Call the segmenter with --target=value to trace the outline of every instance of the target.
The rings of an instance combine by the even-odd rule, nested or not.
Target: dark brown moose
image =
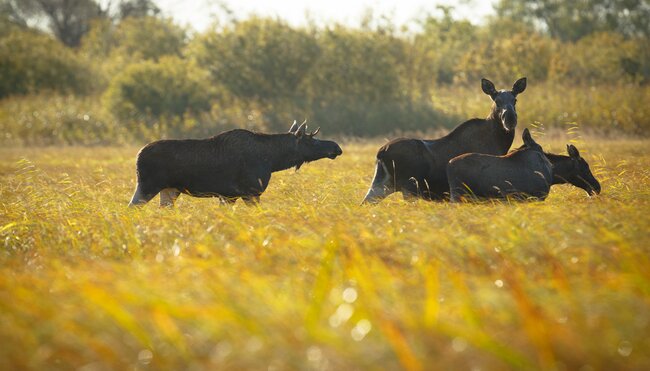
[[[552,165],[553,176],[552,185],[569,183],[586,191],[590,196],[601,192],[601,186],[590,170],[588,163],[580,156],[578,149],[574,146],[569,144],[567,147],[568,156],[563,155],[546,153],[546,156]]]
[[[526,89],[526,78],[521,78],[514,83],[512,90],[496,90],[494,84],[485,78],[481,82],[483,92],[491,97],[493,104],[490,114],[486,119],[475,118],[462,123],[447,135],[436,140],[425,140],[401,138],[390,141],[379,149],[377,156],[375,175],[363,203],[376,203],[395,192],[401,192],[405,198],[420,197],[429,200],[443,200],[449,191],[446,169],[449,160],[459,155],[472,152],[494,155],[503,155],[507,153],[513,142],[517,120],[517,116],[515,108],[517,95]]]
[[[517,199],[526,199],[531,198],[543,200],[548,196],[553,177],[552,165],[544,153],[542,147],[533,140],[528,129],[525,129],[522,136],[525,145],[503,156],[498,156],[476,153],[469,153],[461,155],[449,161],[447,168],[447,175],[449,180],[450,198],[452,202],[459,201],[467,196],[478,198],[502,198],[511,197]]]
[[[145,204],[160,192],[160,206],[172,206],[177,197],[182,193],[197,197],[218,197],[224,202],[233,202],[240,197],[247,203],[256,203],[267,187],[272,173],[294,167],[298,170],[302,164],[327,157],[333,159],[343,153],[337,142],[314,139],[320,128],[311,133],[307,133],[306,122],[299,126],[294,122],[289,132],[284,134],[263,134],[241,129],[231,130],[207,139],[163,140],[150,143],[141,149],[137,157],[137,186],[129,206]]]

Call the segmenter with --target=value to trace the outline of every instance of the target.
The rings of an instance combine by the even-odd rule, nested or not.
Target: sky
[[[491,14],[494,0],[340,0],[318,0],[314,1],[284,0],[191,0],[155,0],[156,4],[160,7],[164,14],[173,18],[181,24],[189,26],[198,31],[203,31],[210,25],[216,14],[223,14],[219,4],[225,4],[234,14],[238,18],[245,18],[251,14],[263,16],[279,17],[295,27],[307,24],[307,19],[311,18],[318,24],[342,23],[351,26],[357,26],[369,9],[375,16],[388,15],[398,27],[427,13],[436,13],[436,5],[451,5],[455,7],[454,17],[467,19],[476,24],[482,23],[482,19],[487,15]]]

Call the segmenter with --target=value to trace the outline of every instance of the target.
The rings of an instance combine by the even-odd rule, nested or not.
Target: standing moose
[[[160,206],[172,206],[177,197],[182,193],[197,197],[218,197],[224,202],[233,202],[240,197],[247,203],[256,203],[267,187],[272,173],[293,167],[300,168],[302,164],[327,157],[333,159],[342,154],[340,146],[332,141],[314,139],[320,128],[311,133],[307,133],[305,121],[299,126],[294,122],[287,134],[263,134],[241,129],[231,130],[207,139],[162,140],[151,143],[142,148],[138,154],[136,163],[137,173],[137,186],[129,206],[145,204],[160,192]]]
[[[449,191],[446,169],[449,160],[461,154],[472,152],[499,155],[506,154],[513,142],[517,122],[516,97],[526,89],[526,78],[521,78],[514,83],[512,90],[496,90],[494,84],[486,79],[481,79],[482,91],[491,97],[493,104],[491,112],[486,119],[475,118],[462,123],[446,136],[433,140],[425,140],[401,138],[392,140],[378,150],[374,179],[362,203],[376,203],[395,192],[401,192],[405,198],[420,197],[429,200],[442,200]]]

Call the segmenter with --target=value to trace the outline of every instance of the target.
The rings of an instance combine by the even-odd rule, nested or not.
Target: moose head
[[[579,151],[574,145],[568,144],[567,147],[567,151],[570,161],[563,161],[556,171],[555,166],[554,167],[554,173],[555,177],[559,177],[563,182],[567,182],[586,191],[591,196],[595,194],[599,194],[601,190],[601,186],[597,179],[593,175],[588,164],[580,155]]]
[[[506,132],[514,130],[517,124],[517,115],[515,107],[517,101],[516,97],[526,89],[527,79],[524,77],[516,81],[513,86],[512,90],[503,90],[497,91],[494,85],[490,80],[483,78],[481,82],[482,89],[484,93],[490,96],[494,103],[490,117],[495,120],[498,120],[503,126]]]
[[[311,162],[325,157],[333,159],[342,154],[342,150],[338,144],[333,141],[315,139],[315,137],[320,131],[320,127],[310,133],[307,130],[306,120],[299,126],[295,120],[294,121],[288,133],[295,136],[296,149],[302,162],[295,166],[297,171],[304,162]]]

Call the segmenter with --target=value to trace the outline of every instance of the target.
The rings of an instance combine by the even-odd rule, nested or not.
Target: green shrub
[[[117,27],[115,34],[116,52],[122,54],[127,55],[134,59],[150,59],[157,60],[162,57],[169,55],[180,56],[186,42],[186,33],[183,28],[173,23],[172,19],[162,19],[154,17],[129,17],[121,22]]]
[[[647,68],[650,61],[644,61],[642,49],[650,47],[647,41],[641,40],[626,40],[622,35],[614,33],[597,33],[585,37],[574,43],[566,43],[554,58],[552,65],[552,80],[567,80],[574,83],[599,84],[606,83],[633,82],[643,78],[643,67]]]
[[[63,44],[48,36],[36,32],[14,29],[0,39],[0,98],[16,94],[25,94],[43,91],[54,91],[64,93],[84,94],[90,91],[92,86],[91,80],[92,76],[90,67],[70,49],[66,48]]]
[[[524,76],[536,81],[546,80],[548,73],[549,64],[557,44],[552,39],[535,34],[518,33],[509,37],[497,38],[490,38],[477,46],[470,48],[458,62],[455,69],[456,81],[475,84],[474,83],[484,77],[497,81],[510,82]]]
[[[159,62],[145,61],[129,65],[111,81],[104,97],[106,108],[122,120],[143,120],[151,124],[162,118],[182,117],[186,114],[202,112],[209,109],[209,89],[203,72],[186,61],[176,57],[164,57]]]
[[[244,99],[254,99],[267,102],[296,97],[298,92],[296,90],[303,78],[311,68],[319,53],[315,38],[306,31],[293,28],[280,20],[253,18],[237,23],[218,31],[209,31],[198,37],[190,48],[190,54],[198,61],[199,65],[210,71],[214,83],[222,85],[234,96]]]
[[[133,134],[127,131],[125,126],[118,125],[113,118],[102,109],[98,99],[94,96],[82,97],[42,94],[36,95],[9,97],[0,101],[0,143],[16,145],[105,144],[111,144],[129,142]]]
[[[428,103],[415,102],[405,85],[406,79],[401,79],[409,67],[406,61],[405,41],[386,33],[366,30],[352,30],[341,27],[336,27],[325,32],[319,39],[321,54],[301,87],[305,97],[310,115],[318,124],[340,133],[359,135],[375,135],[397,130],[410,130],[442,122],[439,116]]]

